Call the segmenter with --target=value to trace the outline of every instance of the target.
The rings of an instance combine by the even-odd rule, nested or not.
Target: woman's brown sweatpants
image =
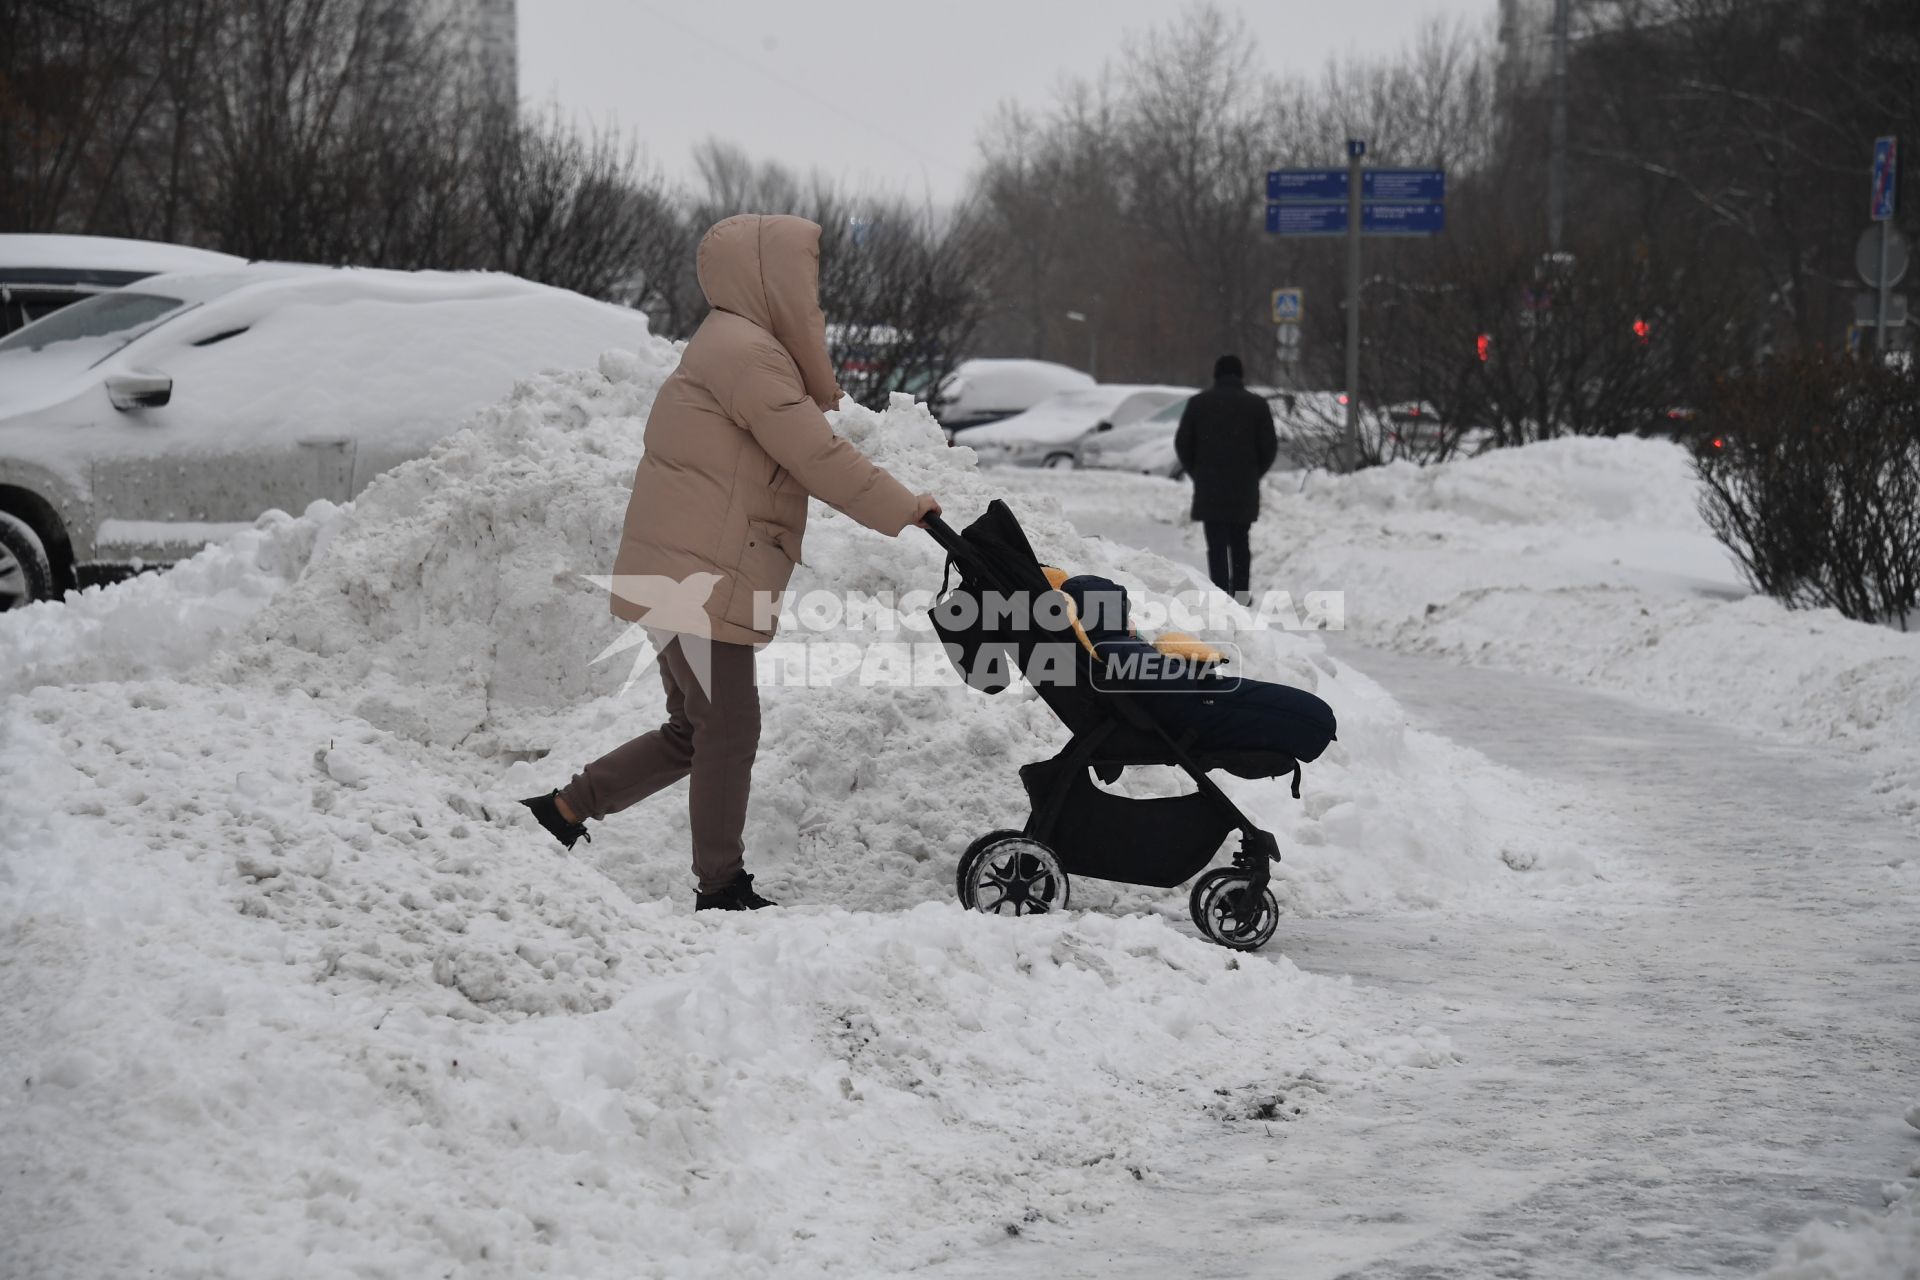
[[[701,893],[723,889],[743,868],[743,831],[761,724],[752,646],[692,639],[693,644],[707,643],[712,655],[708,689],[703,690],[682,648],[681,636],[657,633],[655,640],[668,717],[658,729],[632,740],[585,766],[560,793],[568,808],[581,818],[604,819],[691,775],[689,798],[693,872]]]

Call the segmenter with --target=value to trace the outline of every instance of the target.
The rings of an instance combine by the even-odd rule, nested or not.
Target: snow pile
[[[7,614],[0,635],[0,696],[45,684],[71,684],[183,670],[204,661],[210,651],[237,631],[304,569],[338,524],[342,508],[319,500],[299,520],[277,510],[263,514],[252,528],[203,550],[163,575],[143,575],[109,587],[93,587],[56,602],[41,602]]]
[[[1888,1184],[1882,1191],[1890,1208],[1880,1216],[1854,1209],[1842,1221],[1813,1223],[1797,1232],[1780,1250],[1776,1263],[1761,1280],[1908,1280],[1920,1276],[1920,1190],[1911,1179],[1920,1179],[1920,1157],[1916,1157],[1908,1171],[1908,1180]],[[1920,1130],[1920,1103],[1907,1108],[1906,1122]]]
[[[154,681],[30,696],[7,761],[22,790],[6,844],[8,1150],[21,1156],[0,1269],[23,1274],[113,1274],[163,1264],[162,1275],[428,1274],[456,1261],[469,1274],[801,1275],[927,1259],[1033,1217],[1067,1217],[1110,1203],[1153,1172],[1155,1153],[1183,1123],[1248,1116],[1284,1095],[1293,1106],[1374,1075],[1444,1062],[1445,1047],[1387,1001],[1279,964],[1247,963],[1147,919],[984,920],[941,904],[876,918],[823,907],[717,920],[627,899],[585,863],[531,851],[522,833],[477,822],[432,830],[357,821],[353,801],[371,791],[394,803],[428,776],[368,778],[344,744],[309,762],[295,754],[340,721],[302,696],[280,706]],[[193,747],[168,754],[162,728],[216,717],[259,736],[248,753],[213,768]],[[100,741],[78,742],[56,708],[108,726]]]
[[[1920,637],[1849,621],[1829,610],[1791,611],[1765,597],[1749,596],[1731,560],[1698,515],[1696,483],[1685,451],[1671,443],[1628,439],[1556,441],[1428,468],[1399,464],[1351,476],[1280,477],[1268,482],[1264,520],[1255,527],[1255,557],[1274,556],[1288,587],[1346,591],[1348,627],[1367,643],[1552,674],[1627,692],[1805,742],[1831,742],[1870,754],[1896,807],[1920,816]]]
[[[11,995],[0,1015],[8,1151],[28,1154],[0,1232],[0,1262],[29,1274],[427,1274],[795,1275],[899,1270],[1020,1224],[1110,1206],[1153,1173],[1153,1152],[1175,1132],[1305,1109],[1321,1092],[1448,1061],[1447,1047],[1396,999],[1299,972],[1278,954],[1243,961],[1192,936],[1182,895],[1082,884],[1070,918],[995,922],[950,904],[953,860],[971,837],[1025,815],[1015,767],[1061,746],[1066,733],[1030,693],[986,697],[951,685],[770,687],[748,839],[762,888],[801,906],[743,921],[687,915],[685,801],[669,794],[600,826],[595,843],[563,856],[512,803],[660,718],[654,680],[616,697],[627,662],[590,663],[622,630],[584,575],[607,572],[648,405],[676,353],[652,341],[591,371],[540,376],[424,457],[385,476],[353,508],[273,521],[180,570],[92,595],[72,621],[54,609],[0,620],[0,658],[62,680],[7,697],[0,763],[11,781],[0,836],[0,921]],[[1442,740],[1408,731],[1394,702],[1307,635],[1243,633],[1249,672],[1319,690],[1341,713],[1343,738],[1310,772],[1304,806],[1275,781],[1232,786],[1288,853],[1276,888],[1296,913],[1586,885],[1591,873],[1548,796]],[[940,581],[938,548],[917,531],[893,542],[817,509],[795,591],[926,592]],[[899,401],[883,415],[848,409],[839,428],[904,480],[968,520],[995,492],[920,409]],[[1043,556],[1124,580],[1145,603],[1195,581],[1172,561],[1078,538],[1053,502],[1018,508]],[[192,602],[258,595],[298,574],[239,634]],[[821,643],[891,640],[841,619],[813,635]]]
[[[674,359],[659,343],[587,373],[537,379],[419,462],[396,470],[366,492],[319,564],[261,616],[254,639],[221,666],[222,678],[300,688],[385,732],[369,751],[438,743],[517,765],[482,790],[491,813],[513,812],[512,798],[561,784],[581,764],[661,719],[663,696],[650,673],[619,698],[631,657],[592,663],[624,630],[589,579],[611,565],[647,406]],[[942,578],[942,552],[917,530],[890,541],[817,504],[792,593],[895,600],[901,613],[894,629],[876,629],[868,616],[807,617],[787,638],[812,645],[809,675],[834,687],[763,689],[765,728],[747,840],[770,890],[880,911],[947,894],[953,859],[973,836],[1020,821],[1027,808],[1015,767],[1058,750],[1068,736],[1041,701],[1024,691],[988,698],[959,687],[863,687],[859,671],[827,669],[825,653],[934,640],[914,627]],[[1511,883],[1514,869],[1588,874],[1546,805],[1523,797],[1519,781],[1440,741],[1406,731],[1401,710],[1370,681],[1328,656],[1316,637],[1275,631],[1238,634],[1248,673],[1318,691],[1341,713],[1341,741],[1314,769],[1304,807],[1273,782],[1230,785],[1237,798],[1300,852],[1281,871],[1294,908],[1321,910],[1388,901],[1428,904]],[[838,428],[912,488],[937,493],[958,525],[999,495],[993,476],[974,470],[970,450],[950,449],[924,409],[901,397],[884,415],[849,406]],[[1021,500],[1015,506],[1042,557],[1124,581],[1144,603],[1200,585],[1192,571],[1160,558],[1080,537],[1051,500]],[[666,802],[610,824],[590,855],[637,897],[654,898],[682,889],[686,840],[684,807]],[[1185,915],[1180,896],[1089,887],[1088,905],[1158,903],[1175,920]]]
[[[13,1182],[0,1260],[7,1274],[420,1275],[780,1276],[891,1273],[1035,1222],[1098,1211],[1156,1177],[1155,1156],[1182,1131],[1310,1110],[1327,1091],[1447,1061],[1445,1045],[1386,1000],[1279,964],[1248,963],[1145,919],[986,920],[940,904],[873,918],[824,907],[721,920],[628,900],[583,864],[532,856],[504,834],[341,847],[327,869],[313,840],[292,860],[178,856],[176,844],[111,838],[47,804],[28,818],[73,855],[13,889],[4,1054]],[[85,762],[49,760],[33,781],[97,800]],[[325,897],[331,928],[283,929],[267,922],[298,897]],[[272,824],[271,783],[234,782],[229,804]],[[446,945],[433,973],[404,970],[403,955],[427,941]]]

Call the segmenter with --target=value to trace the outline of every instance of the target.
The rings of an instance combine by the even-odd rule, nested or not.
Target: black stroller
[[[1273,835],[1255,826],[1207,775],[1216,767],[1248,779],[1292,775],[1294,797],[1299,796],[1300,764],[1294,755],[1275,752],[1217,752],[1177,739],[1153,720],[1132,695],[1095,685],[1091,653],[1055,626],[1045,627],[1024,608],[993,609],[991,601],[1038,601],[1054,590],[1010,509],[998,499],[960,534],[934,516],[925,525],[948,554],[947,575],[931,620],[967,685],[991,694],[1009,686],[1015,663],[1073,735],[1059,755],[1019,769],[1032,808],[1023,829],[991,831],[968,846],[956,871],[956,888],[963,906],[988,913],[1022,915],[1066,909],[1073,875],[1170,889],[1205,869],[1234,828],[1242,836],[1231,867],[1208,871],[1195,882],[1188,900],[1193,921],[1206,937],[1229,948],[1252,952],[1270,940],[1278,925],[1278,906],[1269,886],[1270,863],[1280,858]],[[1103,791],[1089,779],[1089,770],[1112,783],[1127,766],[1176,765],[1192,778],[1198,792],[1180,796],[1133,799]],[[1074,655],[1066,668],[1056,661],[1064,651]],[[956,566],[960,583],[948,590]]]

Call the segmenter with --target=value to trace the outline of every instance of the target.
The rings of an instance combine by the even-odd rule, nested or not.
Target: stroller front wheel
[[[1211,941],[1234,950],[1256,951],[1270,941],[1277,929],[1279,914],[1277,901],[1271,889],[1263,887],[1261,900],[1251,918],[1242,924],[1241,907],[1251,887],[1249,877],[1244,871],[1223,868],[1207,872],[1196,881],[1190,896],[1190,914],[1197,928]]]
[[[984,849],[1005,840],[1023,838],[1023,832],[1012,829],[1002,829],[993,831],[974,840],[960,857],[956,869],[956,894],[962,906],[968,910],[975,910],[975,903],[971,894],[971,876],[975,858]]]
[[[1018,832],[997,831],[974,842],[962,859],[956,876],[960,900],[966,908],[988,914],[1021,916],[1067,910],[1070,897],[1070,882],[1056,855],[1047,845]]]

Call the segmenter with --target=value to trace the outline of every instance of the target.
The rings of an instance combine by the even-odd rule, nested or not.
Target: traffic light
[[[1632,326],[1633,332],[1639,344],[1643,347],[1649,345],[1650,340],[1651,326],[1649,322],[1642,318],[1636,318]]]
[[[1491,337],[1489,333],[1482,332],[1476,336],[1476,350],[1478,361],[1484,364],[1489,361],[1491,350]]]

